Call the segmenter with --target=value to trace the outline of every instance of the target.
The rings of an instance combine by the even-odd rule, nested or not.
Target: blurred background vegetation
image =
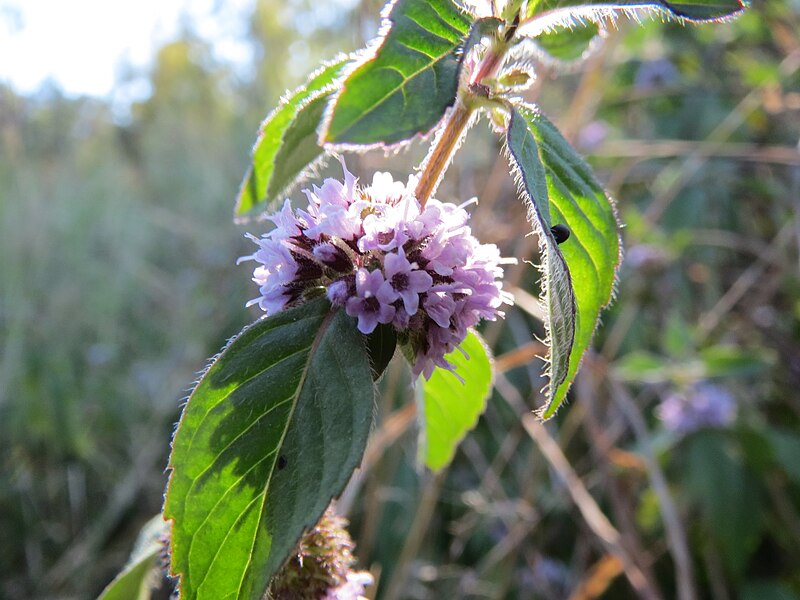
[[[544,428],[529,417],[541,401],[540,323],[535,319],[536,271],[524,262],[508,273],[520,303],[504,320],[483,330],[498,357],[497,388],[485,414],[444,475],[434,476],[417,468],[413,394],[399,364],[384,379],[375,434],[363,469],[339,503],[350,518],[362,565],[378,576],[380,599],[489,598],[690,598],[790,600],[800,598],[800,3],[796,0],[761,0],[734,23],[687,28],[657,22],[621,23],[598,54],[565,74],[543,66],[530,93],[587,156],[618,203],[626,249],[616,301],[608,312],[565,409]],[[65,98],[54,85],[26,98],[0,88],[0,598],[90,598],[98,593],[124,563],[140,526],[160,510],[170,436],[192,379],[228,338],[256,316],[242,307],[255,293],[246,267],[234,268],[235,257],[250,252],[241,228],[231,223],[233,201],[259,123],[286,88],[296,86],[317,61],[359,47],[377,31],[380,2],[368,0],[332,10],[310,0],[261,1],[250,18],[249,39],[256,51],[252,77],[243,77],[213,60],[210,44],[188,29],[161,49],[147,74],[153,94],[120,120],[107,103],[93,98]],[[535,250],[495,137],[481,123],[473,130],[437,196],[446,201],[479,196],[475,227],[479,238],[501,244],[504,254],[535,261]],[[388,160],[380,152],[348,157],[348,165],[363,176],[387,167],[400,179],[424,156],[424,143]]]

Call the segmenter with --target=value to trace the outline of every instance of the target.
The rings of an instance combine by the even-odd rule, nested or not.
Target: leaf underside
[[[160,568],[157,563],[157,559],[163,548],[161,537],[167,530],[167,525],[160,514],[148,521],[141,530],[133,551],[127,564],[115,578],[101,593],[97,600],[151,600],[151,588],[159,583]]]
[[[241,185],[236,204],[235,217],[240,218],[256,212],[269,210],[295,185],[301,181],[310,168],[322,158],[323,151],[318,142],[318,129],[323,119],[325,108],[337,80],[349,59],[344,57],[336,60],[311,75],[305,85],[285,96],[281,103],[265,120],[261,126],[259,136],[254,146],[250,166]]]
[[[160,549],[154,546],[151,551],[143,555],[135,562],[125,567],[110,584],[106,587],[97,600],[150,600],[151,585],[154,579],[154,575],[158,568],[155,563]]]
[[[458,445],[468,432],[475,427],[479,417],[485,410],[487,399],[491,391],[493,379],[493,367],[486,345],[477,333],[471,331],[457,349],[447,355],[446,359],[455,366],[457,375],[463,379],[463,383],[451,372],[441,368],[436,368],[429,380],[420,379],[420,399],[423,405],[422,440],[420,452],[424,464],[433,471],[439,471],[451,462]]]
[[[722,19],[734,16],[743,10],[747,4],[741,0],[706,0],[700,1],[684,0],[619,0],[615,2],[611,2],[600,0],[538,0],[538,2],[528,2],[528,16],[532,17],[550,11],[564,10],[578,16],[584,15],[586,10],[599,9],[617,10],[652,9],[666,11],[677,17],[694,21],[702,21]]]
[[[531,219],[540,238],[542,254],[543,293],[550,347],[550,379],[546,397],[547,403],[541,413],[543,419],[551,418],[563,402],[584,353],[590,343],[602,309],[611,300],[620,253],[620,244],[614,207],[588,166],[550,122],[534,107],[520,103],[512,109],[506,141],[513,168],[517,171],[523,197],[529,204]],[[556,224],[565,224],[571,235],[562,245],[557,245],[549,228]]]
[[[326,300],[321,298],[254,323],[230,343],[205,374],[189,398],[174,438],[170,464],[171,474],[164,511],[165,517],[172,520],[172,570],[180,577],[181,599],[261,599],[272,574],[280,567],[304,531],[315,525],[332,498],[338,495],[361,460],[372,419],[373,389],[369,363],[361,336],[343,311],[332,312]]]
[[[459,71],[457,50],[470,30],[471,19],[451,0],[398,0],[392,4],[384,26],[387,31],[375,55],[359,66],[348,75],[332,107],[323,140],[334,145],[355,145],[394,144],[428,132],[438,123],[445,111],[455,101]]]
[[[576,25],[568,30],[556,30],[544,33],[535,38],[536,44],[550,57],[557,60],[566,62],[579,60],[585,56],[594,41],[600,33],[599,26],[593,22],[585,22]]]

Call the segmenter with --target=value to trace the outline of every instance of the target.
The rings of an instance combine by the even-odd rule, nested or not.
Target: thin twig
[[[698,141],[686,140],[664,140],[648,141],[627,139],[608,141],[589,154],[594,157],[607,158],[634,158],[642,160],[679,157],[691,154],[708,159],[713,158],[738,159],[750,162],[760,162],[793,166],[800,165],[800,151],[795,147],[790,146],[762,145],[746,143],[722,143],[705,140]]]
[[[409,532],[397,561],[385,594],[383,600],[396,600],[401,597],[402,590],[405,585],[410,565],[414,557],[418,555],[419,549],[429,529],[429,525],[439,496],[446,469],[445,469],[430,478],[424,487],[414,520],[411,525]]]
[[[534,415],[529,413],[522,417],[523,425],[544,456],[565,484],[580,513],[591,530],[600,540],[607,551],[620,558],[624,566],[626,576],[640,598],[645,600],[661,598],[660,594],[648,584],[646,577],[622,544],[620,534],[607,518],[590,494],[555,441],[544,426]]]
[[[720,151],[727,143],[727,139],[746,121],[747,117],[762,106],[762,96],[766,86],[761,86],[748,93],[726,117],[714,129],[707,137],[706,146],[703,152],[694,151],[688,155],[673,161],[661,171],[654,184],[655,188],[660,189],[644,215],[646,222],[651,225],[656,223],[672,201],[691,179],[705,164],[710,156]],[[791,77],[800,67],[800,49],[787,56],[780,64],[778,70],[783,77]]]
[[[623,565],[617,557],[610,554],[606,554],[595,563],[588,575],[570,595],[569,600],[592,600],[601,596],[607,589],[613,580],[619,575],[623,573]]]
[[[612,463],[616,464],[619,439],[628,435],[629,425],[619,411],[605,411],[606,421],[601,425],[598,414],[602,405],[607,407],[606,398],[598,394],[597,382],[606,380],[606,376],[599,373],[602,362],[591,355],[586,357],[587,370],[576,379],[575,394],[579,402],[578,407],[584,409],[585,415],[583,423],[591,437],[592,453],[598,461],[596,466],[590,467],[593,476],[603,482],[606,496],[609,500],[615,525],[619,529],[623,544],[642,571],[651,587],[657,589],[656,576],[652,569],[653,551],[645,546],[634,518],[633,499],[630,490],[612,470]],[[561,447],[565,447],[564,443],[560,442]],[[569,414],[576,412],[574,408]]]
[[[613,397],[630,424],[633,430],[643,454],[651,487],[658,498],[669,545],[674,560],[678,590],[678,599],[683,600],[693,600],[697,598],[696,585],[685,531],[668,488],[666,478],[655,456],[650,436],[643,416],[636,403],[619,384],[612,383]]]
[[[775,261],[778,254],[790,240],[793,234],[794,223],[790,222],[784,225],[771,243],[769,252],[761,255],[757,261],[745,270],[711,310],[700,317],[698,324],[698,330],[700,338],[705,338],[718,326],[722,319],[748,292],[758,281],[763,274],[769,264]]]

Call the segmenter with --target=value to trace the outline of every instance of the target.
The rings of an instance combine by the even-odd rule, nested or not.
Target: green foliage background
[[[657,23],[622,25],[601,54],[557,81],[544,74],[533,91],[547,113],[584,152],[619,205],[626,251],[618,293],[566,407],[549,427],[578,475],[619,532],[650,586],[666,599],[676,596],[674,550],[663,527],[648,448],[663,472],[688,540],[690,562],[701,598],[800,598],[800,258],[800,74],[800,5],[794,0],[755,1],[752,10],[733,24],[685,28]],[[224,341],[257,315],[241,308],[254,293],[246,267],[234,268],[235,257],[250,251],[230,214],[257,125],[283,92],[321,60],[360,46],[377,27],[378,3],[371,1],[312,19],[313,1],[261,2],[251,19],[251,39],[257,51],[252,82],[213,62],[208,44],[189,33],[162,48],[151,73],[152,97],[134,106],[129,122],[116,122],[108,105],[94,99],[66,99],[53,87],[27,98],[0,87],[0,532],[0,598],[85,598],[97,594],[124,564],[138,530],[161,506],[169,439],[188,385]],[[486,413],[442,475],[417,472],[415,435],[407,406],[412,394],[399,368],[384,376],[378,421],[400,425],[396,442],[369,451],[359,493],[346,493],[341,505],[349,514],[362,566],[381,565],[380,598],[635,598],[635,593],[576,509],[567,491],[521,423],[521,415],[541,405],[541,366],[534,357],[542,327],[527,311],[516,307],[502,323],[484,329],[502,372]],[[437,196],[448,201],[480,196],[474,224],[480,240],[500,243],[505,255],[534,258],[535,244],[525,237],[524,215],[493,137],[481,124],[473,130]],[[675,439],[653,412],[665,396],[698,379],[725,387],[737,399],[738,419],[732,427]],[[425,152],[420,144],[389,162],[394,175],[403,177]],[[347,159],[363,175],[389,164],[379,152]],[[535,294],[533,268],[511,269],[512,281]],[[580,594],[591,581],[601,595]],[[645,433],[632,425],[641,412]]]

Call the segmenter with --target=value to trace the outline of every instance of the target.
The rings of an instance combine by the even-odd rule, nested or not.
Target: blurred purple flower
[[[642,62],[635,75],[634,86],[637,90],[644,91],[651,91],[674,83],[678,81],[680,77],[680,73],[673,63],[665,58],[655,60]]]
[[[625,266],[633,269],[650,272],[659,270],[669,264],[670,258],[669,253],[664,249],[658,246],[650,244],[635,244],[626,250],[624,261]]]
[[[578,147],[583,151],[588,152],[596,149],[607,139],[609,127],[605,122],[596,120],[589,123],[579,131],[576,142]]]
[[[667,396],[656,409],[657,416],[661,419],[667,429],[677,434],[684,435],[699,429],[709,427],[726,427],[734,421],[736,414],[736,406],[734,398],[725,388],[709,383],[702,383],[694,386],[683,393],[673,393]]]

